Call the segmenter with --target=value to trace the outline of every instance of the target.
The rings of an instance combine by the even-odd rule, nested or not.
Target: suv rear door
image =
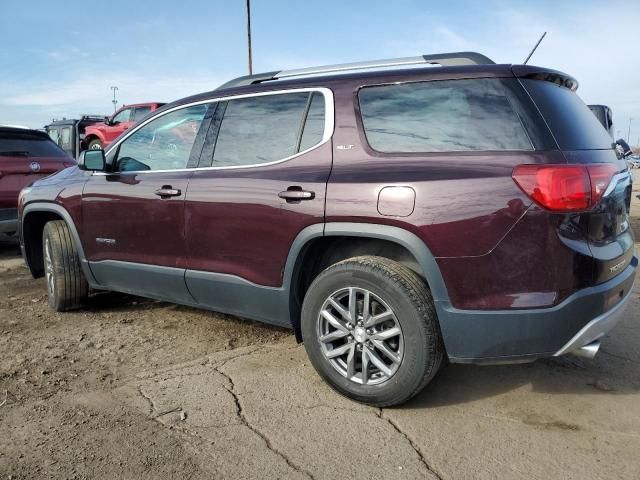
[[[184,233],[185,224],[184,199],[192,169],[191,159],[198,158],[202,144],[197,141],[200,130],[204,127],[208,105],[200,103],[170,110],[142,124],[109,151],[106,159],[111,165],[109,173],[94,173],[85,184],[82,202],[82,241],[93,272],[99,283],[107,288],[185,303],[193,303],[184,283],[184,271],[186,255]]]
[[[241,314],[248,297],[222,289],[221,283],[274,287],[281,287],[288,253],[297,235],[308,225],[323,224],[326,185],[332,165],[333,97],[331,90],[321,88],[310,88],[240,96],[220,101],[214,114],[200,161],[201,168],[195,171],[190,183],[186,201],[187,271],[186,277],[189,290],[199,304],[222,311]],[[265,321],[288,323],[288,318],[279,318],[265,305],[263,311]]]
[[[589,243],[594,259],[594,282],[599,283],[605,281],[624,271],[633,257],[634,240],[629,223],[629,214],[631,198],[631,176],[625,161],[617,157],[611,137],[596,118],[573,90],[567,87],[567,81],[559,82],[557,76],[532,73],[525,67],[514,67],[514,73],[522,78],[522,82],[542,114],[567,162],[571,164],[612,164],[613,177],[605,182],[605,191],[602,198],[592,211],[580,214],[575,224],[580,226]]]

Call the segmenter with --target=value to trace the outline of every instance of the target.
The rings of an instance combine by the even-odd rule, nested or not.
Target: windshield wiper
[[[19,151],[15,150],[17,151],[0,151],[0,156],[15,156],[26,157],[30,156],[30,152],[26,151]]]

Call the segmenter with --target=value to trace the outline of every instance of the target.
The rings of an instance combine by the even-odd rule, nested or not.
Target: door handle
[[[299,187],[290,187],[285,191],[279,192],[278,196],[288,202],[298,202],[302,200],[311,200],[315,198],[315,193],[311,191],[307,191],[303,190]]]
[[[181,190],[179,189],[174,189],[173,187],[169,186],[163,186],[163,187],[155,191],[155,195],[156,195],[162,198],[176,197],[181,195]]]

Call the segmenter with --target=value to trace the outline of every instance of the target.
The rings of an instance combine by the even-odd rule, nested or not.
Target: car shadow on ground
[[[453,364],[444,366],[434,380],[417,396],[399,409],[437,408],[455,405],[463,405],[487,398],[496,397],[522,388],[547,394],[640,394],[640,357],[637,352],[637,345],[640,341],[640,330],[634,324],[637,320],[638,300],[638,294],[634,292],[636,299],[628,308],[625,324],[628,331],[620,331],[618,327],[604,342],[600,352],[594,360],[588,360],[570,356],[539,360],[533,363],[517,365],[483,366]],[[128,312],[172,308],[178,312],[183,311],[188,312],[201,311],[191,308],[115,292],[92,292],[88,306],[84,311],[88,313],[109,312]],[[0,236],[0,260],[20,259],[18,239]],[[230,316],[225,316],[227,321],[257,323]],[[283,332],[281,328],[259,324],[265,328]]]
[[[487,366],[454,364],[445,366],[425,390],[401,408],[434,408],[466,404],[492,397],[496,397],[523,388],[532,392],[547,394],[579,394],[640,394],[640,359],[630,357],[628,352],[636,352],[637,339],[618,333],[622,337],[616,339],[615,343],[609,339],[605,340],[599,354],[591,360],[568,355],[556,358],[540,359],[533,363],[514,365]],[[614,329],[612,336],[617,335]]]
[[[8,236],[0,233],[0,260],[5,259],[9,259],[16,258],[21,256],[19,241],[16,236]]]

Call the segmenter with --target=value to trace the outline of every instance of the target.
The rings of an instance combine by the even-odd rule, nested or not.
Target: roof
[[[143,102],[145,103],[140,103],[124,104],[120,107],[122,108],[137,107],[142,107],[155,105],[162,106],[166,104],[166,102]]]
[[[481,78],[486,77],[529,77],[549,80],[559,78],[566,80],[577,89],[577,81],[568,75],[554,70],[528,65],[496,64],[485,56],[475,52],[455,52],[453,53],[429,55],[324,66],[293,70],[274,71],[236,78],[213,90],[181,99],[164,106],[160,111],[184,104],[235,95],[308,86],[325,87],[330,88],[347,82],[360,81],[364,84],[379,83],[391,83],[399,81],[415,81],[437,79]],[[407,65],[421,65],[425,68],[406,68]],[[434,68],[430,65],[441,65]]]
[[[275,71],[239,77],[222,85],[217,89],[222,89],[259,83],[266,81],[310,75],[331,73],[389,67],[399,67],[411,65],[430,65],[451,66],[474,65],[485,65],[496,64],[492,60],[485,56],[476,52],[455,52],[446,53],[384,59],[310,67],[299,69]]]
[[[28,135],[37,136],[49,139],[48,134],[44,131],[20,127],[0,126],[0,134],[10,135],[14,134],[18,136],[23,135],[21,136]]]
[[[105,115],[99,115],[85,114],[80,116],[80,118],[69,118],[57,119],[53,120],[44,127],[54,125],[73,125],[78,122],[87,121],[101,122],[105,119]]]

